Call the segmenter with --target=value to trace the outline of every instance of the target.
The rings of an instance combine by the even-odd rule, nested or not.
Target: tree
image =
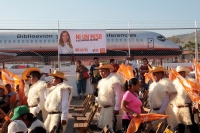
[[[172,36],[173,37],[168,37],[168,41],[169,40],[173,42],[178,44],[183,43],[178,37]]]
[[[195,42],[192,42],[188,41],[188,43],[184,45],[184,47],[182,48],[189,50],[189,52],[192,60],[194,58],[195,48]],[[198,51],[199,49],[200,43],[199,45],[198,43]]]

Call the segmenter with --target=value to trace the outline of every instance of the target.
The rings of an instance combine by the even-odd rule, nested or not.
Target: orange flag
[[[122,63],[119,68],[117,72],[116,73],[121,76],[121,77],[123,81],[124,83],[125,81],[130,79],[129,76],[130,78],[129,73],[125,64],[123,63]]]
[[[130,65],[127,65],[128,76],[127,74],[128,78],[129,79],[134,78],[134,76],[132,68]]]
[[[149,114],[140,114],[140,117],[134,118],[132,119],[128,127],[127,132],[128,133],[133,133],[137,131],[141,123],[144,122],[152,121],[162,119],[169,118],[169,116],[167,115],[159,114],[155,114],[151,113]]]
[[[176,76],[172,70],[172,67],[170,70],[169,76],[169,80],[173,82],[176,78]]]
[[[19,97],[21,105],[27,105],[27,98],[24,94],[24,85],[23,80],[20,80],[20,87],[19,94],[18,92],[20,99]]]
[[[144,74],[145,78],[145,83],[148,84],[149,80],[152,79],[154,81],[152,73],[146,73]]]
[[[183,86],[188,95],[191,99],[192,101],[196,103],[197,102],[200,100],[200,86],[195,82],[188,79],[183,78],[179,73],[172,69],[171,70],[175,75],[177,79],[178,77],[178,79]]]
[[[151,71],[152,70],[151,66],[148,65],[148,70]]]
[[[16,91],[16,86],[20,84],[20,77],[4,69],[1,70],[2,74],[2,80],[4,84],[10,84],[12,86],[12,90],[15,91]]]
[[[199,66],[198,61],[197,63],[195,59],[192,61],[194,62],[195,70],[195,74],[196,82],[200,83],[200,64]]]

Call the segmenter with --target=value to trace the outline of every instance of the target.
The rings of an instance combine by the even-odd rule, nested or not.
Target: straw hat
[[[190,69],[182,66],[177,66],[176,69],[177,72],[179,72],[183,71],[187,73],[190,73]]]
[[[160,72],[167,72],[169,71],[161,66],[154,66],[149,72],[149,73]]]
[[[8,91],[6,87],[1,85],[0,84],[0,88],[3,88],[5,92],[5,95],[9,94],[8,93]]]
[[[22,79],[25,80],[28,78],[26,77],[31,75],[29,74],[34,71],[38,71],[40,74],[40,70],[37,68],[27,68],[22,74]]]
[[[60,71],[56,70],[55,69],[54,73],[48,75],[51,76],[58,77],[63,79],[64,80],[68,81],[67,78],[64,77],[64,73]]]
[[[96,68],[99,69],[110,69],[111,73],[114,69],[114,68],[111,64],[107,64],[102,62],[101,64],[100,62],[100,66]]]

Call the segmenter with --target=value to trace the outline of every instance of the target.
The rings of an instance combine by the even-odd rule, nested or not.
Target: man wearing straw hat
[[[176,95],[176,90],[172,82],[168,79],[164,77],[165,74],[168,70],[164,68],[159,66],[154,66],[151,71],[148,72],[153,74],[154,82],[151,83],[149,87],[149,95],[148,100],[150,107],[151,111],[149,112],[154,113],[170,115],[170,119],[167,119],[168,124],[171,125],[177,125],[177,120],[174,114],[173,113],[172,108],[170,108],[169,104]],[[159,122],[163,122],[165,126],[166,122],[166,120],[157,120],[152,122],[153,126],[153,131],[155,131],[157,127]]]
[[[188,126],[191,133],[199,133],[199,131],[198,127],[196,123],[198,123],[198,118],[197,114],[194,115],[192,111],[192,102],[190,98],[186,92],[183,86],[177,78],[173,81],[173,83],[177,91],[177,95],[173,101],[173,110],[177,118],[179,123],[180,123],[177,127],[177,131],[180,133],[184,133],[185,131],[185,125]],[[187,77],[186,76],[190,71],[189,69],[182,66],[178,66],[177,65],[176,70],[183,78],[188,78],[186,79],[193,80],[193,81],[195,80]]]
[[[26,97],[28,97],[27,101],[29,109],[30,109],[30,113],[32,113],[36,118],[38,115],[39,111],[43,109],[44,107],[45,98],[44,97],[44,92],[46,88],[46,83],[44,81],[40,80],[40,70],[37,68],[27,68],[22,74],[22,79],[25,80],[25,84],[24,91]],[[43,119],[45,119],[44,117],[44,113],[43,115]],[[31,87],[30,85],[31,83]]]
[[[121,102],[123,94],[123,83],[120,77],[113,73],[111,73],[114,69],[112,65],[110,64],[100,63],[99,70],[100,74],[102,78],[99,82],[97,88],[99,89],[98,94],[98,102],[101,108],[100,112],[100,116],[98,124],[98,127],[101,128],[105,127],[108,123],[110,129],[113,131],[114,129],[115,131],[116,121],[116,116],[114,116],[119,114]]]
[[[62,81],[64,80],[68,81],[67,80],[64,76],[64,73],[60,71],[55,70],[53,74],[49,74],[49,76],[52,76],[52,82],[53,86],[51,86],[48,82],[47,86],[48,88],[46,91],[47,94],[45,104],[45,108],[48,112],[48,114],[47,118],[44,123],[49,133],[53,128],[55,126],[57,126],[56,131],[56,133],[63,132],[64,132],[66,127],[68,118],[69,110],[69,105],[71,100],[72,94],[72,87]]]

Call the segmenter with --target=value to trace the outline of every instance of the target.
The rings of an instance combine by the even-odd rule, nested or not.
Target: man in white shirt
[[[44,128],[45,128],[44,124],[39,120],[35,117],[33,116],[35,115],[31,114],[27,106],[18,106],[18,107],[14,109],[14,116],[10,119],[13,120],[22,120],[26,125],[28,129],[28,133],[29,132],[36,127],[41,126]]]
[[[100,106],[100,116],[99,120],[98,125],[99,128],[103,128],[108,124],[111,131],[115,131],[117,122],[116,121],[116,114],[117,116],[120,112],[121,102],[123,95],[123,83],[121,79],[117,74],[111,73],[114,69],[114,67],[110,64],[106,64],[100,63],[99,70],[100,74],[102,78],[98,83],[98,87],[97,85],[98,91],[98,102]]]
[[[68,81],[67,80],[64,76],[64,73],[59,71],[55,70],[53,74],[49,74],[51,77],[52,75],[52,81],[53,87],[49,82],[47,85],[46,95],[45,108],[47,110],[48,114],[47,118],[44,123],[49,133],[53,128],[55,126],[57,126],[56,131],[57,132],[64,132],[66,127],[68,118],[69,110],[69,106],[72,95],[72,87],[62,81],[64,80]]]
[[[126,65],[130,65],[132,68],[134,74],[137,79],[139,77],[138,72],[138,66],[134,59],[134,56],[132,55],[130,55],[125,62]]]
[[[11,122],[8,127],[8,132],[6,133],[19,133],[17,132],[23,133],[27,133],[28,130],[24,122],[20,120],[15,120]]]
[[[28,105],[31,113],[35,116],[37,117],[41,109],[42,110],[44,108],[44,104],[45,100],[44,96],[44,92],[46,88],[46,82],[41,80],[40,79],[40,70],[37,68],[28,68],[23,72],[22,77],[25,81],[26,78],[25,84],[24,91],[26,97],[28,97],[27,100]],[[43,120],[45,120],[46,119],[43,113]],[[30,87],[29,82],[30,80],[31,85]],[[28,80],[27,78],[28,76]]]

